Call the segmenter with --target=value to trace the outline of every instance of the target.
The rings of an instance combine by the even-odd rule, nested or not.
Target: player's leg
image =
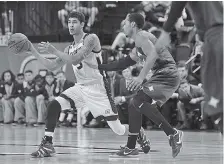
[[[174,156],[175,158],[180,151],[181,146],[182,148],[182,140],[183,134],[182,132],[177,130],[170,125],[163,116],[158,109],[158,107],[155,100],[154,100],[141,90],[137,93],[137,94],[133,99],[133,105],[135,108],[135,109],[139,111],[150,119],[162,129],[164,129],[163,130],[169,138],[169,142],[173,152],[173,158]],[[158,91],[156,88],[154,89]]]
[[[45,134],[42,141],[40,146],[38,149],[38,150],[31,154],[32,157],[36,157],[38,158],[45,157],[49,157],[55,154],[55,151],[53,145],[53,139],[54,131],[56,127],[57,121],[58,121],[61,110],[65,110],[73,108],[74,109],[82,105],[79,99],[82,99],[81,95],[81,91],[80,91],[78,86],[77,85],[75,86],[70,88],[66,90],[58,97],[54,100],[50,102],[47,108],[47,116],[46,123]]]
[[[115,105],[114,102],[110,96],[109,91],[108,89],[107,91],[107,87],[100,86],[96,86],[94,87],[90,87],[92,88],[85,87],[84,96],[86,100],[87,98],[87,106],[88,106],[92,107],[90,108],[91,112],[95,118],[102,115],[107,122],[110,127],[113,131],[114,132],[119,135],[126,135],[130,132],[128,126],[126,125],[122,125],[119,119],[118,118],[118,113]],[[141,124],[141,120],[139,123],[140,128],[138,130],[134,135],[131,133],[128,135],[132,136],[132,135],[139,139],[140,143],[139,141],[141,147],[145,153],[148,153],[150,149],[150,145],[148,140],[146,140],[146,138],[143,128],[140,132]],[[131,119],[134,119],[135,114],[133,114]],[[133,137],[129,138],[132,140]],[[142,115],[139,113],[138,113],[138,114]]]
[[[223,112],[223,26],[218,26],[211,29],[206,33],[205,38],[204,46],[203,47],[204,53],[202,57],[202,64],[201,75],[202,79],[203,87],[207,96],[206,97],[206,101],[205,105],[204,110],[207,114],[211,116],[219,114],[221,119],[222,118]]]

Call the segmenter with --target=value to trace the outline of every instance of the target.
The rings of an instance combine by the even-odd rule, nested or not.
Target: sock
[[[147,102],[144,102],[144,103],[140,109],[140,112],[146,116],[159,126],[166,134],[167,136],[172,135],[176,133],[176,130],[168,123],[164,117],[157,108],[157,105],[155,104],[151,104]]]
[[[130,149],[135,149],[137,139],[138,135],[128,135],[127,147]]]
[[[142,114],[138,111],[137,110],[133,104],[132,100],[128,108],[129,116],[129,134],[128,138],[127,147],[130,149],[134,149],[136,145],[137,138],[139,134],[141,128],[142,122]]]
[[[46,124],[45,133],[51,135],[53,132],[54,134],[54,132],[56,125],[57,121],[58,121],[61,110],[61,106],[59,102],[55,100],[54,100],[50,102],[47,108],[47,113],[48,111],[47,115]],[[52,133],[47,133],[47,132],[51,132]]]

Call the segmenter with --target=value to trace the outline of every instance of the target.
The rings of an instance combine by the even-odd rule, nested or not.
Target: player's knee
[[[50,114],[56,112],[60,112],[61,111],[61,107],[60,103],[56,100],[54,100],[52,101],[48,104],[47,110],[49,115]]]
[[[124,125],[121,124],[120,120],[116,119],[118,120],[112,121],[107,121],[108,124],[112,130],[112,131],[118,135],[124,135],[126,130]]]
[[[130,105],[134,106],[138,111],[139,107],[140,109],[142,105],[146,102],[150,103],[152,102],[152,98],[151,98],[141,90],[132,98],[131,102],[130,100]]]

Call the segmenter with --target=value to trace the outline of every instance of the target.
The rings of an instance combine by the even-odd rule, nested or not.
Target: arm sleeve
[[[123,70],[137,63],[135,62],[137,61],[132,60],[130,56],[128,56],[126,57],[121,59],[117,61],[112,62],[108,64],[102,64],[97,67],[101,70],[108,71],[118,71]]]
[[[172,1],[170,12],[169,12],[167,21],[164,23],[163,28],[166,32],[171,32],[173,27],[174,27],[175,24],[182,14],[182,12],[187,2],[188,1],[174,1],[173,3]]]

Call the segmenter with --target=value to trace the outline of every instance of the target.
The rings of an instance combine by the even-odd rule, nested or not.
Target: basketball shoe
[[[36,151],[31,154],[32,157],[37,158],[50,157],[55,155],[55,153],[56,153],[52,143],[46,140],[46,137],[47,136],[43,137],[42,141],[37,151]]]
[[[169,143],[172,148],[172,155],[174,159],[179,153],[182,147],[183,132],[176,129],[175,128],[176,132],[174,135],[169,135]]]
[[[138,136],[137,141],[141,148],[144,153],[147,154],[150,150],[150,142],[151,141],[147,140],[145,132],[143,128],[142,129],[141,127],[140,132]]]
[[[120,149],[121,148],[119,151],[111,155],[110,157],[138,157],[139,153],[139,152],[137,148],[133,149],[129,149],[127,146],[123,147],[121,145]]]

